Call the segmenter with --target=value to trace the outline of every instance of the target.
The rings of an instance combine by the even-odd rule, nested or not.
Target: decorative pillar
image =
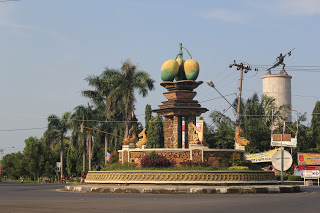
[[[177,142],[177,148],[182,148],[182,117],[180,116],[174,116],[177,117],[177,123],[178,121],[177,128],[177,136],[178,142],[177,140],[178,144]]]
[[[164,122],[165,120],[164,129],[164,148],[181,148],[182,146],[182,120],[181,116],[165,116]]]

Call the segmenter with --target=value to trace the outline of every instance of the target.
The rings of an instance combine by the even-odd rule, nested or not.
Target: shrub
[[[233,167],[229,167],[228,170],[249,170],[249,168],[245,166],[231,166]]]
[[[236,152],[232,153],[230,157],[229,162],[231,166],[240,166],[244,165],[245,162],[241,154]]]
[[[286,176],[288,181],[303,181],[303,178],[299,177],[301,176],[296,176],[289,174],[284,175]]]
[[[123,170],[134,170],[136,169],[136,165],[133,163],[124,162],[123,164],[118,162],[116,163],[110,164],[107,166],[103,168],[102,167],[102,171],[106,171]]]
[[[117,163],[119,160],[119,156],[117,152],[112,152],[110,156],[109,161],[110,164]]]
[[[186,160],[182,162],[181,161],[180,165],[186,167],[195,167],[193,166],[207,167],[211,166],[207,161],[201,162],[203,161],[194,161],[190,160]]]
[[[140,165],[143,167],[169,167],[174,165],[175,164],[174,160],[166,158],[167,157],[159,155],[154,151],[148,155],[145,155],[140,161]]]

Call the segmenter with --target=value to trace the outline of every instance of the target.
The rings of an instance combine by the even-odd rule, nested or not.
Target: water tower
[[[266,76],[265,74],[262,78],[263,84],[263,94],[269,97],[271,97],[275,99],[275,103],[277,107],[279,107],[283,105],[292,105],[291,98],[291,82],[292,76],[288,75],[286,71],[284,70],[283,70],[278,73],[274,74],[271,74],[271,72],[267,71]],[[291,112],[287,111],[284,115],[287,122],[292,122]]]

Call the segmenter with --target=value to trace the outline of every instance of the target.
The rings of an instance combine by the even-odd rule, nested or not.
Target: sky
[[[192,56],[200,65],[200,73],[197,80],[204,82],[197,90],[196,100],[210,111],[203,115],[209,124],[209,115],[214,110],[222,111],[230,106],[213,88],[210,88],[205,82],[212,79],[218,89],[231,103],[236,97],[240,73],[234,68],[227,67],[234,61],[247,63],[253,67],[261,67],[258,72],[251,70],[243,76],[243,98],[251,97],[255,92],[261,97],[262,93],[262,78],[267,69],[261,65],[272,65],[279,54],[284,54],[295,48],[291,56],[285,58],[285,63],[295,68],[287,71],[292,77],[292,109],[308,114],[307,126],[311,121],[311,114],[317,100],[320,100],[319,85],[320,59],[319,55],[320,21],[320,0],[271,0],[267,1],[237,0],[222,1],[214,0],[164,0],[160,1],[144,0],[59,0],[51,1],[29,0],[10,1],[0,0],[0,98],[1,102],[0,113],[0,148],[4,149],[5,154],[13,152],[22,151],[25,145],[24,140],[31,136],[41,138],[46,128],[48,115],[54,114],[60,117],[64,112],[71,111],[78,105],[87,104],[89,100],[81,96],[81,91],[91,89],[84,79],[90,75],[100,75],[105,68],[120,68],[122,62],[128,59],[139,65],[139,69],[148,72],[155,81],[155,89],[144,98],[138,96],[135,105],[137,118],[144,124],[144,110],[147,103],[154,109],[167,99],[161,94],[167,90],[160,86],[161,65],[167,60],[175,58],[179,51],[179,42],[188,49]],[[225,114],[233,117],[233,112],[229,109]],[[183,56],[188,60],[188,53]]]

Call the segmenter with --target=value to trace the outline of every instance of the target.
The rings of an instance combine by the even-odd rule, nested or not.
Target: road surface
[[[266,212],[270,213],[281,212],[297,213],[306,212],[318,212],[320,207],[320,187],[316,186],[310,187],[302,187],[303,192],[299,193],[279,194],[225,194],[219,195],[215,194],[211,195],[182,195],[128,194],[81,193],[73,192],[60,192],[55,190],[62,189],[65,185],[55,184],[38,184],[0,183],[0,213],[31,212],[56,212],[75,212],[79,213],[84,212],[88,213],[95,212],[108,212],[112,213],[123,212],[146,212],[150,213],[157,212],[163,212],[167,213],[174,212],[194,213],[207,212],[212,212],[261,213]]]

